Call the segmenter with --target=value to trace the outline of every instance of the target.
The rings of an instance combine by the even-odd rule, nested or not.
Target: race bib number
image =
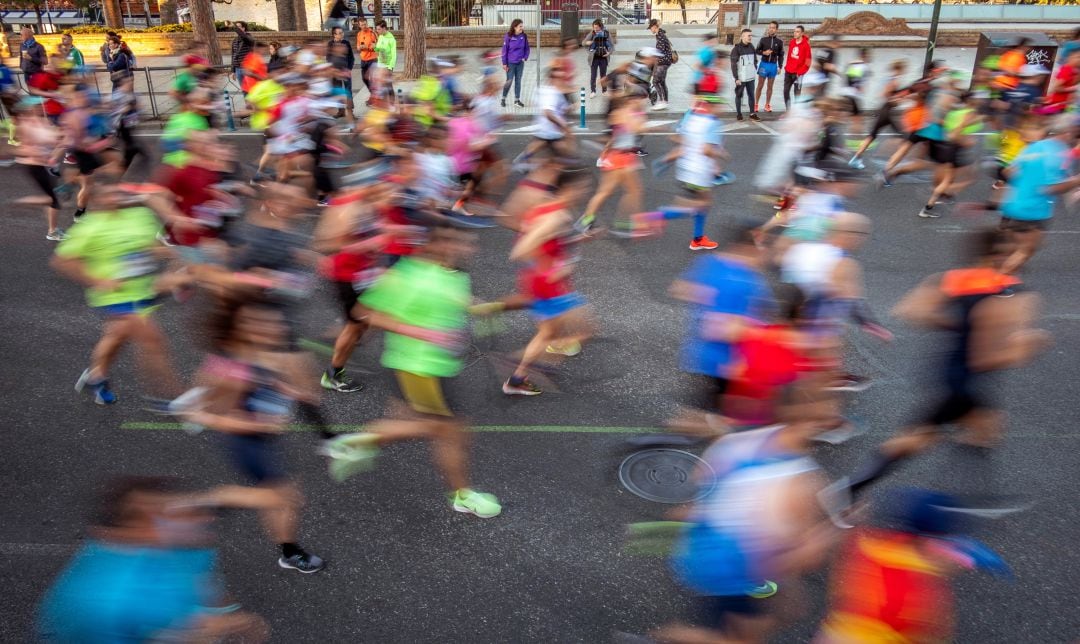
[[[121,259],[121,268],[118,275],[119,279],[132,279],[153,274],[158,271],[158,263],[152,254],[148,252],[126,253]]]

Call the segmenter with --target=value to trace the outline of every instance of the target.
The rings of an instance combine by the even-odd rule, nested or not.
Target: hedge
[[[120,34],[155,33],[189,33],[193,31],[191,23],[184,23],[180,24],[164,24],[143,29],[135,28],[125,28],[113,29],[100,25],[82,25],[66,29],[62,33],[75,35],[82,34],[103,34],[110,30]],[[274,31],[264,25],[258,23],[248,22],[248,32],[263,32]],[[231,24],[227,26],[225,21],[214,21],[217,32],[227,32],[232,30]]]

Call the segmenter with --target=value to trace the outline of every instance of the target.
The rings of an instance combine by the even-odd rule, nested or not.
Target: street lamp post
[[[940,13],[942,4],[942,0],[935,0],[928,40],[924,65],[924,73],[929,69],[934,57],[937,37]]]

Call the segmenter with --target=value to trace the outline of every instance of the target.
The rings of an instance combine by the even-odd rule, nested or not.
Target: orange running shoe
[[[701,237],[690,242],[689,248],[696,251],[701,250],[710,250],[715,249],[719,246],[717,243],[711,240],[706,236]]]
[[[771,104],[767,103],[765,105],[764,111],[767,112],[772,112],[772,109]]]
[[[758,103],[754,103],[752,113],[756,113],[759,111],[758,108]]]

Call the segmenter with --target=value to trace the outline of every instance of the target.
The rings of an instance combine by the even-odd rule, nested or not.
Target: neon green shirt
[[[172,89],[181,95],[185,95],[193,91],[198,85],[196,78],[190,71],[184,70],[177,74],[174,79],[172,85]]]
[[[179,168],[185,167],[189,161],[191,155],[184,148],[188,135],[191,131],[205,131],[210,129],[208,118],[193,112],[183,111],[177,113],[170,117],[163,131],[161,142],[162,148],[165,152],[163,156],[163,163]]]
[[[396,37],[389,31],[387,31],[378,36],[374,49],[378,57],[378,64],[391,70],[395,67],[397,55],[396,52]]]
[[[87,274],[96,279],[120,280],[120,287],[112,291],[103,291],[92,288],[86,290],[86,299],[90,306],[99,307],[151,299],[155,297],[154,283],[158,269],[158,263],[152,254],[157,244],[156,237],[163,227],[152,210],[144,207],[133,207],[111,212],[90,212],[69,229],[67,238],[58,245],[56,253],[59,257],[79,259],[83,262]]]
[[[432,330],[451,332],[464,330],[467,319],[466,311],[471,299],[471,280],[465,272],[451,270],[429,261],[405,257],[387,271],[360,297],[359,302],[370,309],[384,313],[406,324]],[[463,363],[460,356],[434,344],[402,335],[386,332],[381,364],[388,368],[431,377],[451,377],[460,372]]]

